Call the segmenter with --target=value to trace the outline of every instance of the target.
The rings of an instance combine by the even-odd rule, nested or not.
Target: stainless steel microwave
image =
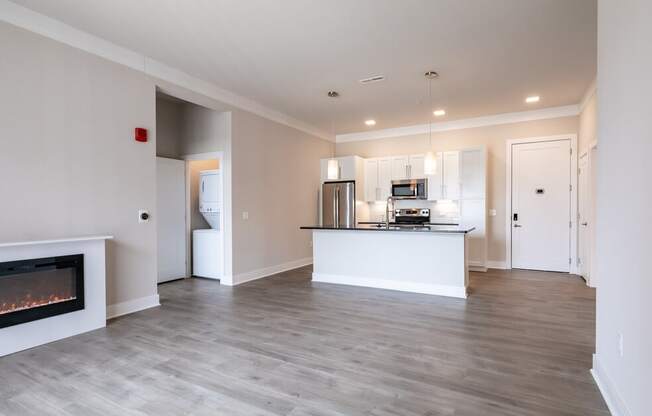
[[[406,180],[392,180],[391,193],[393,199],[427,199],[427,179],[410,179]]]

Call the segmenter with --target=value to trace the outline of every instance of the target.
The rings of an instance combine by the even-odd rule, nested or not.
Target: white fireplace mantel
[[[9,354],[100,328],[106,327],[106,263],[105,259],[106,241],[114,238],[109,235],[88,236],[34,241],[25,241],[0,243],[0,262],[79,254],[84,254],[84,309],[0,329],[0,357]]]

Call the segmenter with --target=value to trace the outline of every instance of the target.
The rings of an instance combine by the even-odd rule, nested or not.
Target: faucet
[[[386,205],[386,219],[385,223],[386,227],[389,227],[390,223],[390,211],[389,206],[390,208],[390,203],[391,201],[392,210],[391,210],[393,214],[393,212],[395,207],[394,203],[394,199],[391,195],[387,198]]]

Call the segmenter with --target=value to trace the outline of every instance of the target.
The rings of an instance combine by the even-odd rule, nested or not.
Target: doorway
[[[576,188],[577,175],[571,174],[577,170],[574,148],[575,141],[567,136],[513,141],[508,143],[508,217],[507,221],[508,261],[512,268],[560,272],[569,273],[578,270],[574,261],[576,257],[576,221],[572,220],[577,209]]]
[[[595,245],[594,233],[596,166],[596,145],[591,145],[589,149],[581,155],[578,164],[578,220],[579,224],[578,239],[578,272],[586,281],[589,286],[596,287],[596,281],[592,273],[594,261]]]

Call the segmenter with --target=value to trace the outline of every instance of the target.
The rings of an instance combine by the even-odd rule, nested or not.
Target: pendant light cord
[[[429,117],[429,151],[432,151],[432,116],[430,113],[432,110],[432,78],[428,78],[428,87],[429,107],[429,111],[428,109]]]

